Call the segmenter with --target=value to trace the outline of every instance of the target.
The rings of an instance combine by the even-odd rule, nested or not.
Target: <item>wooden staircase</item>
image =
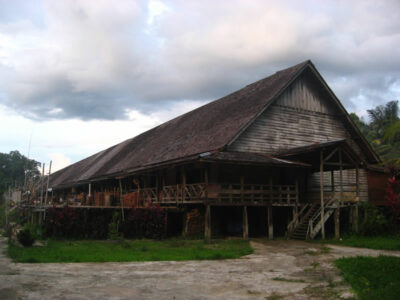
[[[287,235],[289,239],[295,239],[299,240],[314,239],[321,230],[322,226],[329,218],[333,213],[337,206],[336,199],[331,199],[325,204],[324,217],[323,223],[321,220],[321,214],[322,212],[321,205],[317,204],[306,204],[302,209],[299,214],[297,218],[291,222],[288,226],[288,233]]]

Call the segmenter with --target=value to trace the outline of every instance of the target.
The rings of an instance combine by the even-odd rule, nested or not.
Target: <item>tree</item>
[[[386,104],[378,106],[374,109],[367,110],[370,120],[369,124],[366,123],[353,113],[349,115],[370,143],[376,152],[381,158],[384,165],[395,165],[400,166],[400,122],[398,101],[391,101]]]
[[[26,176],[34,179],[40,175],[39,166],[40,168],[40,163],[34,160],[28,158],[23,155],[18,151],[12,151],[8,154],[4,153],[0,153],[0,196],[7,190],[8,186],[13,186],[22,187],[24,184]]]

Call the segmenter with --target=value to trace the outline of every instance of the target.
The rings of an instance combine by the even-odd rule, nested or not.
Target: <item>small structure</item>
[[[245,239],[250,234],[265,234],[273,239],[274,233],[300,239],[313,238],[320,233],[325,238],[325,225],[330,216],[334,214],[334,230],[337,237],[340,233],[341,212],[345,211],[353,221],[357,218],[359,201],[368,201],[367,165],[379,162],[379,158],[355,125],[338,99],[328,86],[311,61],[306,61],[249,85],[240,90],[169,121],[133,138],[116,145],[69,166],[51,175],[49,186],[52,190],[52,196],[47,203],[37,201],[41,206],[70,204],[77,207],[123,209],[146,206],[148,202],[156,203],[172,211],[179,211],[184,214],[182,229],[184,234],[203,233],[208,240],[213,235],[240,233]],[[357,231],[357,221],[352,224]]]

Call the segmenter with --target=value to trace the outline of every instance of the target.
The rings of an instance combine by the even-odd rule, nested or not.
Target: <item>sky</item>
[[[310,59],[349,112],[355,112],[367,119],[366,110],[400,97],[400,1],[369,0],[331,1],[202,0],[150,1],[96,0],[0,0],[0,153],[16,150],[33,159],[48,164],[52,159],[54,171],[136,135],[183,113],[217,99],[282,69]]]

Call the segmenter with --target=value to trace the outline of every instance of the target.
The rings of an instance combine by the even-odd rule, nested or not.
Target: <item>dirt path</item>
[[[3,237],[0,241],[0,299],[160,299],[333,299],[351,297],[348,286],[342,283],[338,272],[330,263],[333,259],[343,256],[387,254],[388,251],[382,251],[336,246],[329,246],[330,250],[318,245],[295,241],[271,241],[259,240],[251,241],[256,253],[239,259],[211,261],[120,263],[17,264],[13,263],[2,253],[6,246]],[[392,255],[400,256],[400,252],[388,252]]]

